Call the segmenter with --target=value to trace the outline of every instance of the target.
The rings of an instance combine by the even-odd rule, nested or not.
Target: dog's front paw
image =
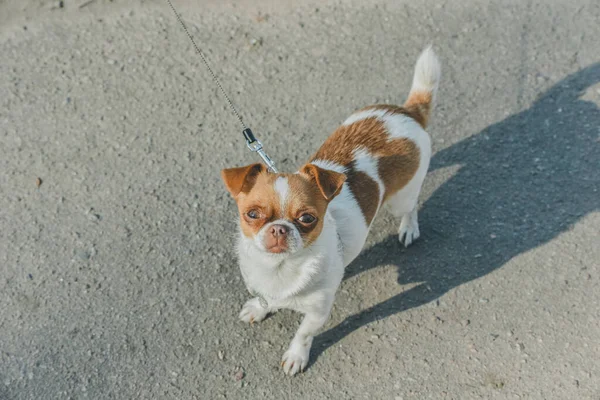
[[[301,346],[292,344],[288,350],[284,354],[282,358],[281,365],[285,374],[292,376],[299,372],[303,372],[308,362],[310,350],[310,347]]]
[[[255,298],[248,300],[243,307],[239,315],[240,320],[244,322],[252,324],[253,323],[262,321],[269,314],[269,310],[262,307],[257,296]]]

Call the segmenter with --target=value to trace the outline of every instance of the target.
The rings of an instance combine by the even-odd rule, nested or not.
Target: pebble
[[[76,249],[76,254],[80,259],[84,260],[88,260],[91,256],[90,252],[87,251],[82,249],[78,249],[77,251]]]
[[[61,1],[55,1],[48,3],[47,3],[49,8],[51,9],[64,8],[64,0],[59,0]]]
[[[220,361],[224,360],[224,352],[220,350],[218,352],[218,356],[219,360],[222,360]]]
[[[235,374],[234,376],[235,380],[239,382],[240,381],[245,377],[245,373],[244,373],[243,369],[239,369]]]
[[[97,221],[101,220],[101,216],[98,214],[94,212],[94,208],[90,208],[87,213],[87,216],[89,220],[93,221]]]
[[[250,45],[253,47],[258,47],[262,45],[263,43],[263,42],[262,38],[256,39],[257,38],[252,38],[250,41]]]

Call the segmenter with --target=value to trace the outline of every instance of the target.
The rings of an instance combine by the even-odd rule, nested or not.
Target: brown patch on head
[[[287,197],[286,208],[287,217],[297,228],[303,239],[305,247],[310,245],[318,238],[322,230],[328,204],[333,198],[339,194],[346,179],[346,175],[333,171],[325,170],[310,164],[308,164],[300,169],[299,174],[292,174],[288,175],[289,192]],[[311,223],[305,223],[302,217],[307,215],[314,217],[315,221]]]
[[[279,197],[274,188],[274,182],[278,175],[269,173],[264,168],[250,179],[251,185],[246,182],[243,186],[244,190],[241,190],[234,198],[237,204],[240,216],[241,228],[244,235],[248,237],[252,237],[256,235],[265,224],[275,220],[281,218],[282,214]]]
[[[288,180],[289,191],[286,203],[285,218],[295,225],[303,239],[305,248],[313,243],[319,236],[322,230],[328,203],[328,200],[324,197],[314,179],[310,176],[302,174],[291,174],[287,176]],[[300,218],[306,214],[315,218],[314,222],[310,223],[303,223]]]
[[[332,171],[325,171],[313,166],[303,168],[300,174],[276,174],[268,173],[265,168],[255,173],[253,169],[249,166],[241,168],[237,171],[227,170],[223,174],[226,185],[233,195],[236,191],[238,186],[242,188],[234,197],[237,203],[240,216],[241,230],[246,237],[254,237],[265,225],[278,220],[285,220],[293,224],[301,235],[305,247],[313,243],[321,233],[328,203],[341,189],[345,176]],[[276,189],[276,183],[278,179],[286,179],[288,188],[286,198],[282,201],[280,194]],[[250,177],[244,179],[241,185],[239,175],[244,175],[244,168],[250,169],[251,173]]]

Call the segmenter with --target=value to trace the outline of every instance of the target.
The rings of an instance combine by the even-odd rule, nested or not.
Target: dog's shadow
[[[456,174],[435,191],[419,211],[421,238],[403,253],[396,234],[366,250],[347,268],[346,277],[353,276],[380,265],[393,264],[398,266],[398,282],[402,284],[418,283],[415,287],[347,318],[339,324],[316,337],[311,360],[315,361],[323,351],[366,324],[432,301],[455,287],[485,275],[501,267],[515,256],[549,242],[589,213],[600,209],[600,111],[597,105],[582,98],[586,90],[600,81],[600,63],[596,63],[562,80],[547,91],[528,109],[488,127],[479,133],[435,154],[429,171],[454,165],[460,166]]]

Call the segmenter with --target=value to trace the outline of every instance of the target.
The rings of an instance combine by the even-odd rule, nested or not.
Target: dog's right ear
[[[260,163],[256,163],[244,167],[225,169],[221,171],[221,176],[227,189],[235,199],[240,193],[246,193],[250,191],[254,185],[258,175],[266,170],[265,166]]]

